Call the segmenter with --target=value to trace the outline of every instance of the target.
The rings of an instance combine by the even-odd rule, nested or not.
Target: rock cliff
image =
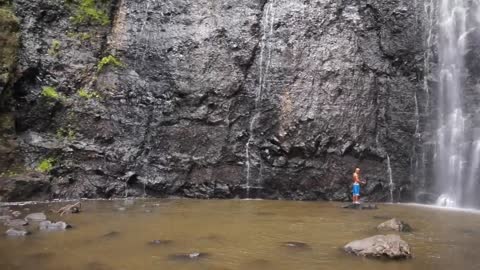
[[[231,198],[235,196],[313,200],[317,199],[348,200],[353,169],[359,165],[368,181],[363,193],[371,200],[409,199],[414,187],[411,175],[411,164],[417,130],[418,104],[423,98],[423,4],[418,1],[384,0],[175,0],[165,1],[143,0],[94,1],[90,0],[13,0],[12,9],[19,21],[21,45],[11,87],[11,95],[3,97],[2,115],[12,120],[8,134],[10,159],[1,161],[5,172],[0,179],[0,195],[5,201],[18,199],[10,194],[13,179],[21,179],[26,187],[32,170],[42,171],[48,180],[41,180],[41,192],[52,198],[173,195],[201,198]]]

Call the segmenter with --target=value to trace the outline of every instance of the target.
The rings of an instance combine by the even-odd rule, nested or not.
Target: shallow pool
[[[196,200],[173,199],[169,200],[141,200],[89,201],[83,202],[81,213],[61,217],[46,210],[56,209],[65,204],[57,203],[17,206],[9,206],[15,210],[21,210],[23,215],[37,211],[45,211],[50,220],[63,220],[73,225],[73,229],[63,232],[40,232],[33,226],[29,226],[33,234],[23,238],[0,237],[0,269],[72,270],[83,269],[101,270],[197,269],[346,269],[351,270],[456,269],[480,269],[480,215],[476,213],[441,210],[408,205],[380,205],[378,210],[352,210],[342,209],[339,203],[315,202],[223,200]],[[344,253],[342,247],[348,242],[377,234],[375,226],[392,217],[397,217],[409,223],[415,230],[411,233],[401,233],[402,238],[411,245],[415,258],[405,261],[380,261],[352,256]],[[199,253],[206,254],[195,259],[181,259],[175,254]],[[290,241],[306,243],[301,247],[290,247],[284,244]],[[148,244],[153,240],[165,240],[158,244]],[[3,232],[7,229],[0,226]]]

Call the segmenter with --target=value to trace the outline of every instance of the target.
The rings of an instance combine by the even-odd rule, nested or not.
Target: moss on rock
[[[19,23],[11,8],[6,1],[0,1],[0,93],[2,93],[8,86],[12,78],[13,70],[15,66],[17,59],[17,53],[19,46],[18,36],[19,34]]]

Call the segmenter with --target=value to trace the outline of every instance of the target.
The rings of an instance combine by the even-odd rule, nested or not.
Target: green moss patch
[[[103,67],[109,66],[122,67],[124,66],[123,63],[114,56],[112,55],[108,55],[110,56],[103,57],[99,62],[97,66],[97,71],[100,72],[105,68]]]

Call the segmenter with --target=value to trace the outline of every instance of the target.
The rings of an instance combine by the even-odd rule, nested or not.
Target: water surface
[[[94,201],[83,202],[83,213],[61,217],[51,213],[47,213],[51,220],[64,220],[73,225],[74,229],[64,232],[41,232],[32,227],[33,234],[22,239],[0,237],[0,270],[30,269],[43,270],[87,270],[191,269],[340,269],[370,270],[445,269],[480,269],[480,257],[478,253],[480,246],[480,215],[475,213],[450,211],[403,205],[380,205],[380,209],[359,211],[342,209],[338,203],[316,202],[221,200],[204,201],[180,199],[176,200]],[[345,254],[341,248],[350,241],[374,235],[378,224],[391,217],[397,217],[411,224],[416,231],[401,234],[404,239],[411,244],[415,259],[391,262],[366,259]],[[30,212],[52,208],[58,209],[62,204],[38,204],[40,205],[16,207],[16,209],[31,208]],[[171,255],[196,252],[205,253],[205,257],[192,260],[185,260]],[[285,246],[285,242],[301,242],[307,245],[299,248]],[[148,244],[153,240],[166,240],[156,245]]]

